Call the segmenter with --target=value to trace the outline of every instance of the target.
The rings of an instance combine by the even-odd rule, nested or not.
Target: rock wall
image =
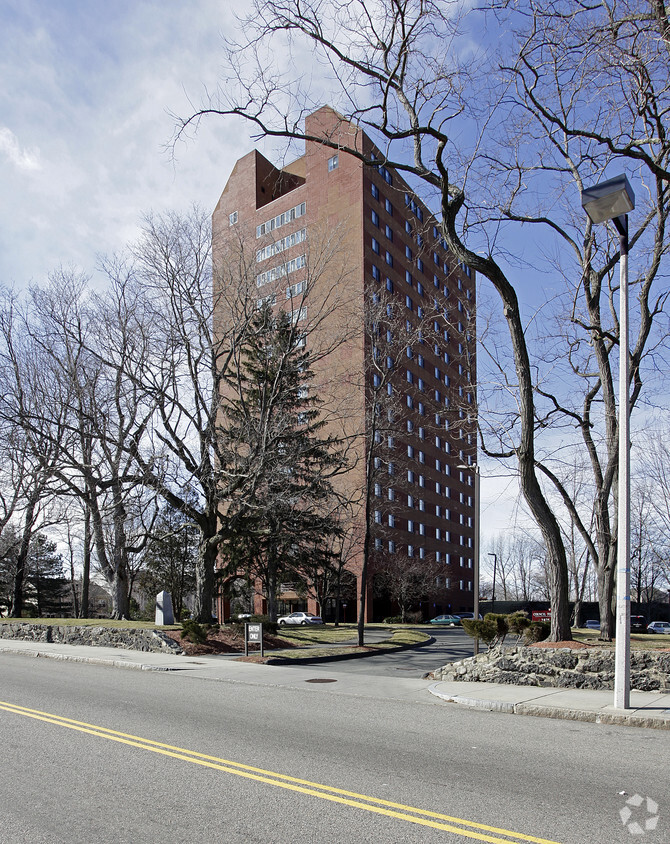
[[[146,652],[169,652],[181,654],[182,650],[175,641],[162,632],[148,629],[135,629],[111,628],[100,626],[71,626],[43,625],[24,623],[0,623],[0,638],[15,639],[44,642],[138,650]]]
[[[578,649],[558,648],[539,648],[522,646],[500,648],[445,666],[433,672],[434,679],[449,681],[475,681],[532,686],[595,689],[614,689],[614,650],[589,648]],[[633,650],[631,654],[631,688],[642,691],[665,690],[670,689],[670,651]]]

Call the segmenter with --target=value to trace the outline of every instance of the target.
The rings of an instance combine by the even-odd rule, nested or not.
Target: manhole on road
[[[305,682],[310,683],[330,683],[337,682],[337,680],[336,679],[324,678],[313,678],[305,681]]]

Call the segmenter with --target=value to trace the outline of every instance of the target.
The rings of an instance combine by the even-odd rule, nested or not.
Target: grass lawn
[[[670,636],[662,634],[636,633],[631,633],[630,637],[632,649],[670,649]],[[572,633],[574,639],[580,641],[603,648],[614,648],[615,645],[614,641],[608,642],[599,640],[598,635],[598,631],[584,628],[573,628]]]
[[[388,640],[382,643],[366,645],[363,649],[356,646],[328,648],[311,647],[307,649],[296,648],[284,651],[272,651],[271,657],[294,660],[309,659],[325,656],[333,656],[341,654],[369,653],[371,651],[381,651],[392,650],[401,646],[418,645],[428,640],[429,636],[422,632],[413,630],[397,630]],[[356,629],[354,625],[349,625],[350,631],[349,639],[356,635]],[[327,640],[322,638],[321,642],[325,644]],[[284,636],[283,629],[280,636]],[[326,629],[321,631],[326,634]]]
[[[331,625],[299,626],[284,625],[278,628],[278,635],[293,642],[309,644],[336,643],[354,640],[357,638],[357,627],[353,624],[341,625],[336,628]]]

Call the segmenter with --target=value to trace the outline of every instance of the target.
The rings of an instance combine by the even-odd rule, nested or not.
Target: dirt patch
[[[594,646],[583,642],[571,640],[570,641],[550,642],[543,641],[531,644],[529,647],[536,648],[557,648],[555,649],[565,648],[577,650],[578,649],[586,649]]]
[[[234,629],[223,629],[212,629],[208,632],[206,642],[201,644],[194,643],[182,638],[181,631],[165,631],[165,635],[176,641],[188,656],[230,653],[244,653],[244,635]],[[289,648],[296,647],[295,643],[279,637],[264,635],[264,646],[269,649],[280,648]],[[250,656],[248,661],[261,661],[260,657],[256,658]]]

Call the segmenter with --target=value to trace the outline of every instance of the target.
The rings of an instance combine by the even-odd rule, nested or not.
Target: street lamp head
[[[596,224],[622,217],[635,208],[635,200],[634,193],[626,176],[622,174],[606,181],[584,189],[582,193],[582,205],[591,221]]]

